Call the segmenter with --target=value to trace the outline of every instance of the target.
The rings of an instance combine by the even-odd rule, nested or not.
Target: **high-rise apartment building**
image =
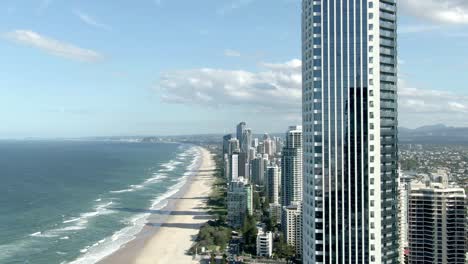
[[[398,188],[399,192],[398,202],[399,206],[399,250],[399,263],[403,264],[407,263],[408,249],[408,225],[409,227],[408,218],[409,196],[411,189],[411,180],[414,178],[412,177],[400,174],[399,184]]]
[[[229,156],[229,174],[227,175],[228,177],[228,182],[235,181],[237,180],[240,175],[239,174],[239,154],[238,152],[234,152],[233,154]]]
[[[294,247],[297,256],[300,256],[302,253],[302,244],[303,240],[302,229],[302,207],[301,202],[293,202],[288,206],[284,206],[282,216],[283,217],[282,222],[282,227],[284,236],[287,244]]]
[[[240,149],[239,140],[235,139],[237,138],[233,138],[228,141],[229,143],[228,154],[230,155],[235,152],[240,152]]]
[[[464,188],[452,188],[442,183],[412,183],[409,196],[408,217],[408,264],[465,264],[467,236],[467,228],[466,197]]]
[[[246,153],[249,155],[250,153],[250,149],[252,142],[252,133],[251,129],[244,129],[244,131],[242,133],[242,138],[241,143],[242,141],[241,148],[241,152]]]
[[[252,160],[251,171],[251,182],[256,185],[264,185],[265,179],[265,164],[264,159],[261,155],[257,155],[257,157],[256,158]]]
[[[227,220],[230,225],[236,228],[238,228],[242,226],[247,215],[253,215],[253,191],[252,187],[247,180],[240,176],[239,178],[229,183],[227,195],[227,207],[228,211]]]
[[[266,169],[266,177],[265,192],[269,202],[270,203],[278,204],[279,202],[279,193],[280,171],[278,167],[279,166],[273,165],[275,166],[268,166]]]
[[[304,223],[303,264],[317,263],[398,263],[397,162],[397,84],[396,19],[397,13],[396,0],[302,0],[302,48],[304,159]]]
[[[231,134],[226,134],[228,135],[223,136],[223,155],[231,153],[230,152],[230,140],[233,138]]]
[[[241,147],[242,145],[242,139],[244,131],[246,128],[246,124],[245,122],[241,122],[237,125],[236,130],[236,137],[239,141]]]
[[[303,179],[303,161],[302,156],[303,152],[302,147],[302,126],[291,126],[286,134],[286,140],[282,151],[281,166],[281,202],[282,206],[287,206],[291,204],[291,202],[298,202],[302,201]]]

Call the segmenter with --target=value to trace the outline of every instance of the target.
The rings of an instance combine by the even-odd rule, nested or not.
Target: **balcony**
[[[381,2],[380,3],[380,9],[388,12],[395,13],[396,11],[396,6],[394,5],[389,4]]]
[[[395,21],[396,19],[396,15],[388,12],[382,11],[380,11],[380,18],[388,21]]]

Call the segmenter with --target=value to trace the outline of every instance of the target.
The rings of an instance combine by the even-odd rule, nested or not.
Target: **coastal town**
[[[211,150],[216,161],[215,184],[206,204],[214,218],[202,227],[193,246],[189,252],[194,258],[202,263],[301,263],[302,241],[302,162],[301,158],[303,137],[301,126],[290,126],[283,135],[255,134],[244,121],[236,126],[236,133],[225,135],[222,140],[209,137],[186,139],[197,141]],[[459,145],[401,144],[399,148],[400,163],[399,184],[399,224],[401,259],[405,264],[406,254],[410,247],[409,241],[412,227],[408,219],[412,206],[418,206],[421,201],[417,199],[418,193],[445,190],[457,195],[443,198],[460,205],[459,220],[463,225],[465,191],[468,187],[468,146]],[[464,237],[459,237],[460,241],[464,241]],[[419,217],[413,214],[413,218]]]

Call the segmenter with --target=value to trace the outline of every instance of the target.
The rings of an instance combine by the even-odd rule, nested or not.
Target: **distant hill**
[[[399,128],[399,137],[400,143],[407,143],[430,144],[468,144],[468,127],[451,127],[441,124],[436,124],[438,125],[425,126],[414,129],[410,129],[402,127]]]

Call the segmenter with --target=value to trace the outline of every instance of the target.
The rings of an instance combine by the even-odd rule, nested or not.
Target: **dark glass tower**
[[[305,263],[398,263],[397,173],[397,107],[396,0],[303,0],[302,20],[303,99],[304,164],[303,259]]]

